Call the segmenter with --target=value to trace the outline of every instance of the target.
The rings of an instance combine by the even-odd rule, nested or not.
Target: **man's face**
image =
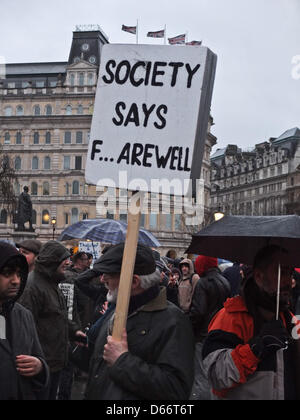
[[[4,267],[0,275],[0,302],[4,302],[8,300],[13,299],[18,293],[20,289],[21,281],[21,275],[20,270],[19,268],[15,269],[11,269]]]
[[[272,262],[267,265],[262,269],[255,269],[254,274],[256,283],[259,287],[270,295],[276,295],[278,286],[278,269],[280,262],[280,254],[274,254]],[[280,301],[285,302],[289,302],[292,288],[292,277],[293,269],[290,267],[282,264],[281,267],[280,297]]]
[[[185,264],[184,263],[181,267],[182,274],[184,275],[184,276],[189,274],[189,265]]]
[[[108,302],[112,303],[113,302],[115,303],[117,299],[119,283],[120,281],[120,274],[103,274],[101,278],[101,282],[105,285],[108,290],[107,298]]]
[[[28,250],[21,247],[19,250],[20,253],[25,256],[29,267],[32,267],[34,264],[36,256],[34,253]]]
[[[68,258],[63,261],[62,262],[57,269],[57,274],[62,275],[64,274],[66,270],[70,263],[70,262],[69,258]]]
[[[84,270],[89,267],[89,261],[87,255],[83,255],[81,258],[76,261],[75,268],[79,270]]]
[[[178,281],[179,279],[179,274],[177,273],[173,273],[173,277],[174,281]]]

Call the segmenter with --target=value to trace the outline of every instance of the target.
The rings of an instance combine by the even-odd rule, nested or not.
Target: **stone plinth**
[[[37,233],[33,232],[28,232],[26,231],[22,232],[18,232],[14,231],[16,232],[11,233],[11,238],[14,243],[19,243],[25,240],[28,240],[37,239],[38,235]]]

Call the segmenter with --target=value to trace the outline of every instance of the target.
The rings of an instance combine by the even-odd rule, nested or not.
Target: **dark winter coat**
[[[223,277],[219,269],[217,268],[211,268],[205,272],[196,285],[190,311],[190,316],[194,329],[196,340],[200,342],[208,335],[208,325],[215,314],[222,308],[224,303],[231,294],[231,288],[227,279]]]
[[[17,297],[3,305],[3,310],[0,314],[5,317],[6,325],[7,339],[0,339],[0,400],[36,400],[40,397],[41,392],[45,393],[47,388],[49,377],[49,370],[44,357],[36,330],[34,321],[31,313],[17,302],[24,290],[27,278],[28,267],[25,257],[21,256],[15,248],[6,244],[0,244],[0,253],[1,257],[0,264],[0,271],[11,258],[19,258],[23,260],[24,268],[21,274],[21,287]],[[43,365],[43,369],[41,373],[35,377],[29,378],[20,375],[16,369],[15,360],[17,355],[26,355],[35,357],[40,359]]]
[[[179,308],[166,300],[166,291],[163,287],[159,295],[147,304],[141,307],[128,317],[127,329],[129,352],[121,355],[112,367],[108,367],[102,357],[108,334],[112,325],[112,315],[105,320],[99,334],[91,361],[89,378],[86,397],[90,400],[184,400],[189,398],[193,380],[194,337],[190,323],[188,319]]]
[[[92,300],[94,304],[93,307],[93,313],[91,319],[91,324],[93,324],[103,315],[99,312],[103,310],[103,304],[105,303],[107,294],[107,289],[104,284],[99,282],[97,286],[94,281],[94,280],[100,277],[100,273],[96,270],[90,269],[80,274],[75,280],[75,284],[82,293]]]
[[[21,300],[22,305],[30,309],[34,317],[40,341],[48,364],[52,373],[60,371],[66,366],[68,359],[68,354],[69,332],[72,339],[77,329],[77,325],[68,320],[68,315],[66,302],[63,294],[58,285],[61,279],[56,276],[57,269],[61,262],[70,255],[66,248],[59,243],[54,241],[49,241],[42,249],[36,261],[34,271],[30,273],[27,285]]]

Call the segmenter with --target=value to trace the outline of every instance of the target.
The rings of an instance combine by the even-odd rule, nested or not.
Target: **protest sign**
[[[101,62],[86,167],[86,182],[100,186],[107,186],[111,179],[117,188],[167,194],[171,192],[161,190],[161,186],[152,180],[162,179],[173,180],[199,179],[208,124],[216,62],[216,56],[207,47],[181,47],[167,46],[106,44],[102,49]],[[184,195],[180,189],[173,195]]]
[[[195,188],[186,188],[186,180],[196,181],[200,178],[201,166],[207,132],[216,63],[216,56],[208,48],[189,46],[180,47],[164,46],[107,44],[102,47],[101,62],[85,174],[87,183],[104,187],[108,186],[142,192],[131,197],[134,202],[143,192],[170,194],[170,184],[176,179],[182,182],[172,189],[172,195],[182,195],[192,192],[195,196]],[[132,201],[129,210],[127,236],[125,244],[113,333],[114,339],[121,340],[123,330],[126,326],[138,237],[140,216],[142,205],[140,201],[136,207]],[[168,183],[155,182],[162,179]],[[132,207],[138,209],[134,213]]]
[[[101,255],[101,244],[100,242],[86,241],[80,241],[79,244],[79,251],[82,252],[88,253],[93,255],[93,264]]]

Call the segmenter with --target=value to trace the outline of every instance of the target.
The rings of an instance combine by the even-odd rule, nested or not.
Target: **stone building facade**
[[[4,153],[8,154],[19,178],[14,187],[17,196],[22,191],[24,186],[28,186],[33,204],[35,231],[41,241],[45,242],[53,237],[52,219],[56,219],[55,238],[68,226],[80,220],[97,217],[96,202],[98,196],[95,186],[86,185],[84,176],[86,155],[87,151],[102,47],[109,40],[99,27],[95,30],[87,31],[78,30],[74,32],[68,62],[6,64],[6,77],[0,80],[0,141],[3,146]],[[190,243],[190,235],[184,224],[182,215],[174,214],[174,205],[169,214],[149,214],[142,216],[142,225],[153,232],[163,245],[162,253],[173,247],[181,254]],[[209,214],[210,192],[210,152],[217,139],[210,133],[212,118],[209,123],[204,155],[202,174],[205,181],[205,215]],[[0,197],[0,239],[11,239],[14,229],[12,215],[8,214],[1,203]],[[110,215],[105,215],[126,221],[126,214]]]
[[[266,142],[258,144],[251,150],[243,151],[235,145],[229,145],[223,149],[218,149],[211,157],[212,166],[211,177],[212,186],[211,203],[212,211],[220,210],[228,215],[248,215],[253,216],[276,215],[293,214],[297,206],[299,211],[299,195],[300,183],[299,176],[300,154],[300,131],[297,127],[287,131],[277,138],[272,138]]]

